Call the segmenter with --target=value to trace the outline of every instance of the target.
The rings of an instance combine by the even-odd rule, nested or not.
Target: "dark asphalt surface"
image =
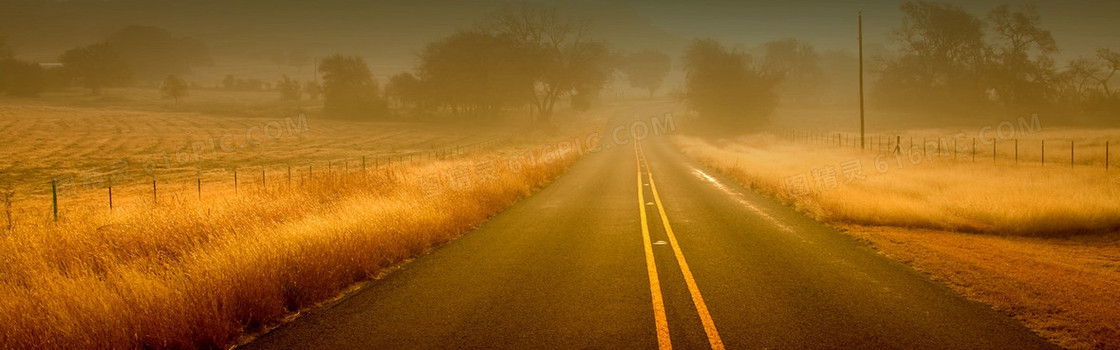
[[[611,146],[582,160],[551,185],[500,214],[476,230],[412,262],[331,306],[314,310],[242,347],[248,349],[417,349],[488,348],[515,349],[658,349],[657,333],[638,205],[638,164],[634,144],[614,144],[605,135],[603,143]],[[774,201],[743,188],[680,154],[665,136],[652,136],[640,144],[671,228],[721,340],[728,349],[776,348],[781,349],[855,348],[884,349],[1034,349],[1054,347],[1016,321],[962,297],[907,266],[879,255],[866,245]],[[642,186],[649,233],[672,346],[679,349],[709,349],[710,342],[648,184]],[[666,106],[637,108],[618,114],[615,124],[633,117],[647,118]]]

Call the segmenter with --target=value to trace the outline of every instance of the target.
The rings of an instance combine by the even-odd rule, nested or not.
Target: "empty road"
[[[964,298],[909,267],[877,254],[864,244],[772,200],[747,190],[679,153],[665,136],[651,136],[641,142],[616,142],[604,132],[603,149],[584,158],[551,185],[505,211],[476,230],[416,260],[329,307],[314,310],[248,344],[247,349],[441,349],[464,348],[541,349],[601,348],[606,349],[755,349],[879,348],[894,349],[1033,349],[1054,347],[1014,320]],[[637,108],[620,113],[612,123],[626,125],[631,118],[652,116],[657,108]]]

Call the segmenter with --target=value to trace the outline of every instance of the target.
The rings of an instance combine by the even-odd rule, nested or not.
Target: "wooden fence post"
[[[51,182],[52,192],[52,204],[53,220],[57,222],[58,220],[58,212],[57,189],[57,184],[56,179],[52,178]]]
[[[156,184],[156,180],[154,179],[152,180],[153,196],[153,204],[154,206],[158,206],[158,200]]]
[[[972,162],[975,162],[976,158],[976,139],[974,138],[972,138],[972,146],[971,150],[972,156]]]
[[[1045,163],[1045,142],[1044,138],[1041,142],[1041,163],[1044,167]]]
[[[1015,164],[1018,164],[1019,160],[1019,155],[1018,138],[1014,139],[1015,153]]]
[[[1070,152],[1071,158],[1071,168],[1073,168],[1075,163],[1074,152],[1075,147],[1074,142],[1072,139],[1070,142],[1071,148]]]
[[[233,170],[234,180],[235,190],[235,194],[239,194],[238,183],[237,169],[236,166]]]

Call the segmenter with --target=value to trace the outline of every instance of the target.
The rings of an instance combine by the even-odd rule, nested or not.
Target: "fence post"
[[[153,204],[154,206],[158,206],[158,201],[156,185],[156,180],[154,179],[152,180],[153,196]]]
[[[998,140],[994,138],[993,139],[993,162],[996,160],[997,156],[997,148]]]
[[[1071,157],[1071,168],[1073,168],[1075,163],[1074,152],[1075,147],[1074,142],[1073,140],[1070,141],[1071,149],[1071,153],[1070,151]]]
[[[287,184],[290,189],[291,186],[292,179],[291,174],[291,165],[292,164],[288,163],[287,168]]]
[[[262,167],[262,190],[267,190],[266,175],[266,169],[263,165]]]
[[[1044,138],[1041,142],[1041,163],[1044,167],[1045,163],[1045,142]]]
[[[1019,159],[1019,155],[1018,140],[1017,137],[1015,140],[1014,138],[1015,152],[1015,164],[1018,164]]]
[[[1109,141],[1106,141],[1105,148],[1105,168],[1106,172],[1108,171],[1109,167]]]
[[[235,190],[235,194],[239,194],[238,183],[237,169],[236,166],[233,170],[234,180]]]
[[[197,191],[198,199],[201,200],[201,176],[200,171],[197,175]]]
[[[972,157],[972,162],[975,162],[976,156],[976,139],[974,138],[972,138],[972,145],[971,149]]]
[[[51,182],[52,190],[52,206],[53,220],[57,222],[58,220],[58,213],[57,190],[57,186],[56,179],[52,178]]]
[[[366,158],[364,155],[361,157],[362,171],[365,172],[366,170]]]
[[[112,185],[111,182],[108,186],[108,191],[109,207],[111,211],[112,211],[114,207],[113,204]]]

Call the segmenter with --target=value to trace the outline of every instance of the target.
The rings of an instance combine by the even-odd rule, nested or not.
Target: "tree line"
[[[901,24],[890,33],[899,50],[891,57],[881,57],[874,62],[876,78],[873,96],[885,104],[893,106],[914,106],[939,110],[985,106],[1007,107],[1015,109],[1060,106],[1090,111],[1120,112],[1120,97],[1108,84],[1120,66],[1120,53],[1102,47],[1092,56],[1081,56],[1060,66],[1053,57],[1060,49],[1050,31],[1045,28],[1036,7],[1031,4],[1013,6],[1000,5],[991,10],[982,19],[953,4],[915,1],[900,6],[904,16]]]
[[[890,35],[897,51],[869,59],[871,88],[870,101],[880,107],[914,111],[965,112],[1004,110],[1015,112],[1052,108],[1112,116],[1120,115],[1120,95],[1111,84],[1120,69],[1120,53],[1102,47],[1094,55],[1078,57],[1061,66],[1054,59],[1058,46],[1050,31],[1043,27],[1041,17],[1033,5],[999,5],[980,19],[954,4],[915,1],[902,4],[903,19],[900,26],[892,29]],[[686,75],[685,101],[712,130],[730,132],[757,130],[768,123],[769,116],[783,95],[795,104],[812,104],[812,97],[826,95],[830,71],[854,70],[858,61],[844,53],[819,53],[807,42],[794,39],[775,40],[759,46],[756,55],[737,49],[730,49],[711,39],[695,39],[684,51],[684,67]],[[848,100],[855,100],[854,86],[832,87],[854,92]]]

